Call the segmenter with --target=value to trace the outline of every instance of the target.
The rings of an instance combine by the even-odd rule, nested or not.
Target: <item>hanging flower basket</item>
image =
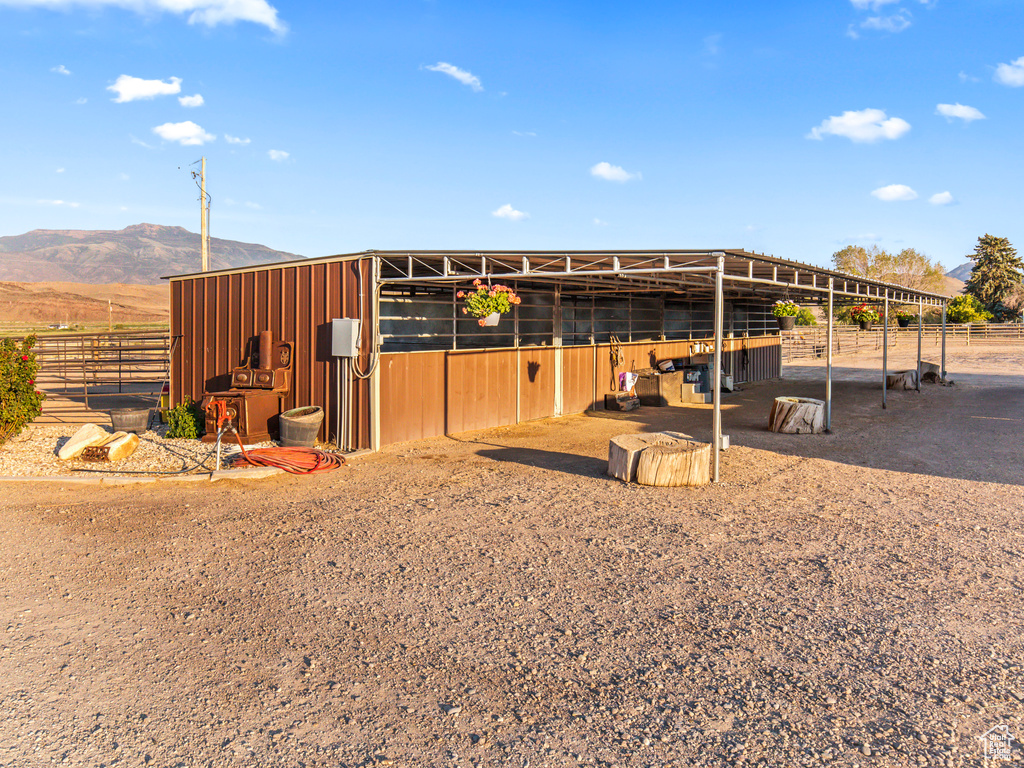
[[[872,324],[879,321],[879,316],[876,310],[865,303],[852,308],[850,313],[851,319],[855,322],[859,323],[861,330],[871,330]]]
[[[461,313],[478,318],[478,323],[481,327],[497,325],[501,315],[510,312],[513,306],[520,304],[521,300],[510,287],[503,285],[485,285],[481,279],[473,280],[474,291],[460,291],[456,294],[457,298],[465,300]]]

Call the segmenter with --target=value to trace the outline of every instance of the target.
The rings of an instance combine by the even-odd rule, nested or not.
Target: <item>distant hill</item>
[[[974,266],[974,262],[972,261],[961,265],[946,273],[946,277],[953,278],[962,282],[966,283],[970,277],[971,272]]]
[[[22,235],[0,237],[0,280],[26,282],[58,281],[95,284],[117,283],[158,285],[162,276],[200,271],[201,261],[200,235],[180,227],[139,224],[120,230],[35,230]],[[238,267],[302,258],[298,255],[274,250],[262,245],[210,238],[211,269]]]
[[[110,322],[114,324],[168,323],[169,287],[165,280],[162,285],[84,284],[57,282],[0,282],[0,326],[43,327],[51,323],[90,324]]]

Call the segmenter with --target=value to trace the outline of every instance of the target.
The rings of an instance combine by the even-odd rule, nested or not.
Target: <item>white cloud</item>
[[[807,138],[820,140],[826,135],[842,136],[858,143],[871,143],[884,139],[897,139],[911,129],[910,124],[898,117],[887,118],[885,111],[877,109],[865,109],[860,111],[846,111],[840,116],[832,116],[822,122],[820,126],[813,128]]]
[[[929,198],[928,202],[933,205],[940,206],[948,205],[954,202],[954,199],[952,195],[948,190],[943,192],[934,194]]]
[[[117,7],[147,16],[166,12],[178,15],[189,13],[188,24],[201,24],[211,27],[221,24],[231,24],[237,21],[246,21],[262,25],[277,33],[282,34],[287,31],[287,25],[279,20],[277,10],[264,0],[0,0],[0,5],[11,5],[59,10],[68,10],[76,6],[92,8]]]
[[[191,121],[186,121],[177,123],[166,123],[153,128],[153,132],[166,141],[174,141],[184,146],[202,145],[207,142],[215,140],[215,135],[207,133],[198,125]]]
[[[899,0],[851,0],[853,7],[859,10],[877,10],[885,5],[899,2]]]
[[[73,102],[77,105],[82,105],[86,104],[88,100],[84,97],[82,97]]]
[[[116,93],[118,97],[112,100],[117,103],[153,99],[158,96],[176,94],[180,92],[181,78],[171,77],[168,82],[157,80],[147,80],[121,74],[112,86],[107,86],[107,90]]]
[[[132,143],[143,147],[148,149],[152,149],[153,147],[134,136],[130,134],[129,137]]]
[[[985,115],[975,108],[957,103],[955,104],[938,104],[936,110],[936,114],[946,117],[949,120],[953,118],[958,118],[968,122],[976,120],[986,119]]]
[[[642,174],[638,172],[634,173],[628,172],[620,166],[615,166],[605,162],[601,162],[591,167],[590,171],[591,175],[595,177],[617,182],[625,182],[634,179],[642,179]]]
[[[261,210],[262,206],[255,202],[247,201],[243,204],[248,208],[256,210]]]
[[[532,138],[537,136],[537,133],[532,131],[522,132],[513,130],[512,133],[517,136],[524,137],[528,137]]]
[[[511,204],[506,204],[493,211],[492,215],[499,218],[503,218],[512,221],[519,221],[529,217],[528,213],[514,209]]]
[[[231,136],[232,135],[225,134],[224,137],[227,143],[237,145],[246,145],[250,143],[251,139],[247,138],[243,138]]]
[[[71,202],[57,199],[57,200],[44,200],[38,200],[38,203],[43,205],[64,206],[75,208],[79,207],[80,204],[77,202]]]
[[[994,75],[994,79],[1001,84],[1013,87],[1019,87],[1024,86],[1024,57],[1021,57],[1009,64],[1001,63],[997,66]]]
[[[130,176],[126,173],[121,172],[118,176],[118,178],[122,181],[128,181],[130,180]]]
[[[961,83],[974,82],[980,82],[980,78],[969,75],[965,72],[961,71],[958,76],[958,78]]]
[[[465,85],[470,86],[473,91],[479,92],[484,90],[479,79],[471,73],[451,64],[444,62],[439,62],[435,65],[428,65],[424,67],[428,70],[442,73],[452,77]]]
[[[65,168],[61,167],[59,168],[57,168],[55,172],[59,174],[63,173],[65,172]]]
[[[888,16],[875,16],[865,19],[859,26],[864,29],[894,33],[901,32],[911,26],[910,13],[902,10],[899,13]]]
[[[608,222],[603,220],[599,218],[594,218],[592,223],[596,226],[607,226]]]
[[[72,73],[62,64],[51,68],[50,71],[56,73],[66,75],[71,75]]]
[[[182,107],[192,108],[201,106],[205,103],[203,98],[199,93],[191,96],[182,96],[177,99]]]
[[[289,158],[290,153],[286,151],[272,149],[268,151],[268,156],[271,160],[280,162],[285,160]]]
[[[872,191],[871,195],[882,201],[888,202],[895,201],[907,201],[916,199],[918,195],[913,189],[905,185],[897,184],[892,184]]]

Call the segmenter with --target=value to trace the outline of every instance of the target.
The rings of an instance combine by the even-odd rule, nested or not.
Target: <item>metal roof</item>
[[[528,251],[369,251],[176,276],[172,280],[257,271],[286,266],[373,257],[380,262],[380,282],[391,285],[434,286],[471,281],[476,278],[512,282],[561,285],[575,293],[679,292],[691,297],[712,299],[719,254],[724,258],[723,286],[726,298],[760,297],[768,300],[789,299],[799,302],[826,300],[831,279],[834,301],[841,303],[889,300],[900,303],[944,304],[946,296],[739,249],[706,250]]]

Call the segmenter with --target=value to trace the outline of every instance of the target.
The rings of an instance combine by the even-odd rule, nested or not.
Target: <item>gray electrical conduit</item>
[[[371,319],[372,347],[369,369],[364,373],[358,369],[358,358],[352,358],[351,367],[352,373],[359,379],[369,379],[373,374],[378,364],[380,356],[378,345],[377,319],[379,315],[379,296],[381,288],[379,281],[375,279],[375,283],[373,303],[373,311]],[[356,275],[360,306],[359,311],[359,318],[362,323],[364,315],[364,305],[365,297],[362,288],[361,269],[357,268]],[[377,262],[376,256],[373,265],[376,279]]]

